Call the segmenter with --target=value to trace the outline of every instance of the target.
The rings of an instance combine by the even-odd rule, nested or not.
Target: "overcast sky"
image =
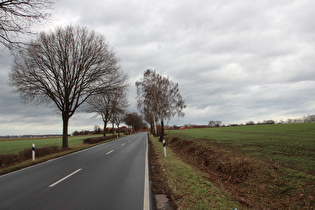
[[[160,74],[167,76],[178,85],[187,105],[184,118],[175,118],[168,123],[169,125],[198,124],[207,124],[209,120],[221,120],[224,124],[235,123],[245,123],[250,120],[256,122],[271,119],[278,121],[315,113],[315,2],[311,0],[220,0],[179,0],[175,1],[165,0],[154,1],[150,0],[60,0],[55,6],[55,10],[50,23],[35,28],[39,31],[49,31],[58,26],[70,24],[84,26],[94,30],[98,33],[104,35],[120,60],[122,68],[129,76],[129,88],[130,112],[136,111],[136,89],[134,84],[143,74],[146,69],[154,69]],[[44,105],[37,106],[21,104],[19,97],[7,83],[11,59],[7,50],[1,50],[0,57],[0,135],[62,133],[62,121],[55,108]],[[92,130],[95,124],[102,126],[102,120],[85,113],[76,113],[71,119],[69,132],[86,129]]]

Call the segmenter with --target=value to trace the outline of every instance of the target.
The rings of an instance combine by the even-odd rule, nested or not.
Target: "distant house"
[[[183,126],[178,129],[180,130],[189,129],[193,129],[193,127],[191,126],[187,127]]]

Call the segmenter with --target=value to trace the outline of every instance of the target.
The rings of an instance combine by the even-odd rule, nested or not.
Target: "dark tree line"
[[[272,120],[268,120],[258,121],[256,124],[255,122],[251,120],[246,122],[245,125],[249,126],[250,125],[263,125],[280,124],[284,124],[301,123],[314,123],[315,121],[315,115],[307,114],[309,115],[304,116],[300,118],[289,118],[285,121],[281,120],[277,122],[278,121]],[[208,126],[211,127],[220,127],[218,123],[217,125],[216,122],[222,122],[220,121],[212,121],[214,120],[210,121],[209,122]],[[241,126],[245,124],[243,124],[229,124],[229,126]]]
[[[83,135],[88,135],[103,134],[103,130],[99,127],[101,126],[95,125],[93,130],[92,131],[88,130],[75,131],[71,134],[74,136]],[[124,125],[123,127],[112,129],[109,130],[111,134],[112,133],[113,134],[115,130],[118,133],[128,133],[128,127],[127,129]],[[105,129],[107,130],[109,129]]]
[[[126,114],[124,120],[124,121],[128,126],[132,127],[132,129],[136,132],[141,130],[142,129],[147,129],[147,126],[143,121],[142,117],[137,113],[133,112],[133,113]]]

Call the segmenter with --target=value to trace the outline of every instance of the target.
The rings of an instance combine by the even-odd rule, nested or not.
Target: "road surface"
[[[0,176],[0,209],[110,209],[133,209],[137,210],[144,209],[150,209],[152,204],[149,187],[148,172],[147,138],[146,133],[139,133],[134,135],[129,136],[104,144],[97,146],[69,155],[27,168],[8,174]]]

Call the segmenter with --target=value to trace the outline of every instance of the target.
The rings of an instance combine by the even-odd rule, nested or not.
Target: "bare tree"
[[[130,105],[128,101],[126,92],[124,91],[122,91],[121,95],[120,93],[117,101],[117,105],[116,107],[113,111],[111,120],[113,124],[114,124],[117,126],[118,134],[119,136],[119,128],[120,124],[124,122],[125,117],[127,110],[127,109],[129,106]],[[125,88],[124,90],[126,90]]]
[[[82,27],[69,26],[64,28],[58,28],[54,31],[49,33],[43,33],[25,49],[15,55],[13,68],[10,74],[10,83],[20,95],[23,102],[52,103],[60,110],[63,122],[63,133],[62,148],[68,148],[68,122],[70,118],[81,105],[91,96],[107,91],[113,91],[122,81],[119,64],[114,52],[110,49],[103,36],[98,35],[94,32]]]
[[[117,126],[118,136],[120,136],[120,127],[121,123],[123,123],[125,119],[126,114],[125,111],[120,111],[122,112],[118,112],[114,113],[114,114],[112,118],[112,122]]]
[[[158,91],[159,91],[157,87],[158,83],[158,81],[162,79],[163,78],[159,75],[154,72],[156,71],[147,70],[144,74],[144,76],[141,80],[136,82],[137,92],[137,104],[138,108],[143,115],[145,116],[145,120],[150,124],[152,131],[152,124],[154,128],[154,135],[157,135],[157,126],[156,126],[158,119],[159,121],[157,114],[158,110],[157,109],[157,104],[155,103],[158,99]]]
[[[128,77],[124,74],[120,74],[120,79],[121,83],[117,86],[115,90],[110,91],[106,91],[102,93],[100,93],[90,98],[87,102],[88,102],[88,106],[86,109],[87,112],[95,112],[96,116],[100,115],[104,123],[104,126],[103,135],[106,136],[106,128],[109,121],[111,121],[115,124],[113,117],[114,115],[125,111],[129,105],[127,98],[126,92],[126,88],[127,84],[125,82],[127,78]]]
[[[100,95],[95,95],[89,98],[90,99],[86,102],[89,104],[87,109],[86,107],[86,111],[91,113],[95,112],[98,113],[94,116],[96,117],[99,115],[100,115],[102,119],[104,124],[103,127],[103,136],[106,136],[107,128],[107,124],[109,121],[111,117],[111,109],[109,97],[107,95],[109,94],[98,94]]]
[[[101,134],[102,132],[102,131],[99,125],[95,125],[94,128],[94,133],[97,134]]]
[[[46,20],[50,15],[48,11],[50,10],[55,1],[53,0],[2,0],[0,3],[0,41],[6,48],[12,49],[22,43],[17,40],[18,36],[22,34],[32,34],[30,27],[33,23],[37,23]]]
[[[162,141],[164,136],[164,120],[168,120],[175,116],[176,114],[181,117],[185,115],[182,111],[186,106],[182,97],[179,91],[178,84],[170,81],[168,77],[164,77],[158,74],[153,70],[148,69],[144,74],[144,76],[141,80],[136,82],[137,90],[137,97],[138,107],[142,113],[146,113],[148,109],[152,114],[154,123],[158,118],[161,122],[161,130],[160,141]]]
[[[210,122],[209,120],[208,126],[211,127],[220,127],[222,125],[222,121],[217,121],[211,120]]]
[[[312,115],[308,114],[307,116],[303,116],[303,121],[304,123],[308,123],[315,122],[315,115]]]
[[[135,113],[129,113],[125,115],[124,123],[125,121],[126,125],[131,126],[134,132],[136,132],[140,130],[140,129],[145,127],[145,125],[142,118],[139,114],[134,112]]]
[[[154,134],[157,134],[157,128],[156,123],[157,125],[157,120],[154,116],[150,111],[151,110],[142,110],[142,111],[144,115],[144,119],[148,124],[149,122],[150,128],[150,132]]]

